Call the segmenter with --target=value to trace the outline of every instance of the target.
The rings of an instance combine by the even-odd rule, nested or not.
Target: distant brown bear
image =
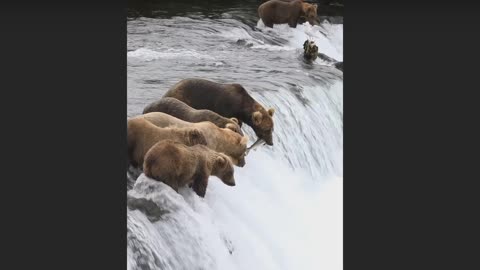
[[[128,163],[134,167],[141,167],[143,164],[144,157],[146,153],[153,145],[159,141],[168,139],[182,143],[191,146],[198,144],[206,145],[207,141],[202,132],[197,129],[189,127],[190,128],[161,128],[142,118],[132,118],[127,121],[127,135],[128,157]]]
[[[307,20],[305,19],[305,15],[303,15],[298,18],[297,24],[301,24],[306,22]],[[285,2],[289,2],[298,1],[296,0],[281,0],[280,1]],[[263,3],[270,1],[271,0],[262,0],[262,4]],[[321,23],[317,19],[315,23],[318,24],[319,24]],[[299,0],[302,1],[303,3],[303,0]],[[317,7],[318,9],[318,4]]]
[[[181,101],[175,98],[165,97],[159,100],[152,103],[148,105],[144,108],[143,113],[144,114],[151,112],[162,112],[168,114],[185,121],[194,123],[206,121],[209,121],[221,128],[227,128],[232,130],[238,133],[243,136],[243,133],[239,125],[238,119],[234,118],[227,118],[220,115],[210,110],[197,110],[193,108]]]
[[[177,192],[179,187],[190,185],[199,197],[205,197],[209,175],[218,176],[226,185],[235,186],[234,171],[233,165],[228,156],[214,151],[203,145],[187,146],[183,144],[169,140],[164,140],[157,143],[149,149],[145,156],[145,160],[143,164],[143,170],[146,176],[162,182],[168,185]]]
[[[235,165],[242,167],[245,165],[245,155],[247,147],[248,137],[239,135],[238,133],[226,128],[219,128],[214,124],[207,121],[196,123],[187,122],[167,114],[159,112],[153,112],[138,116],[146,120],[159,127],[195,128],[201,132],[207,142],[206,146],[215,151],[229,155]]]
[[[249,95],[247,91],[239,84],[222,84],[202,79],[184,79],[173,86],[164,96],[176,98],[196,109],[207,109],[215,112],[225,117],[234,117],[252,127],[258,137],[264,140],[269,145],[273,145],[272,134],[274,126],[272,117],[274,113],[273,107],[267,110]]]
[[[258,11],[259,16],[262,20],[265,26],[272,28],[274,24],[283,24],[288,23],[289,27],[295,28],[300,17],[305,17],[306,20],[312,25],[318,24],[317,11],[317,4],[304,3],[302,0],[289,1],[275,0],[271,0],[264,3],[259,6]]]

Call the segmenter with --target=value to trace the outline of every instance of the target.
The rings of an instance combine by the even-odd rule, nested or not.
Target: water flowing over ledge
[[[300,25],[293,29],[281,26],[266,30],[260,22],[249,26],[226,11],[219,19],[200,16],[156,18],[142,18],[128,22],[128,116],[140,115],[145,105],[161,97],[168,88],[181,79],[195,77],[228,83],[235,82],[242,84],[256,100],[268,107],[275,108],[274,147],[261,147],[248,155],[246,167],[235,169],[236,187],[225,186],[218,178],[210,177],[206,198],[197,197],[190,188],[182,188],[179,195],[164,184],[149,179],[142,174],[129,192],[128,227],[128,269],[220,269],[334,269],[343,269],[343,196],[343,73],[319,61],[309,65],[302,60],[302,45],[306,38],[313,39],[320,51],[343,62],[343,26],[326,24],[320,26]],[[252,144],[256,138],[250,127],[243,127]]]

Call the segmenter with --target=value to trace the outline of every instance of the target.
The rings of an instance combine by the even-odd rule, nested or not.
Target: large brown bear
[[[300,17],[304,17],[311,25],[318,24],[317,11],[317,4],[304,3],[304,2],[300,0],[291,1],[273,0],[269,1],[264,3],[259,6],[258,11],[259,16],[262,20],[265,26],[272,28],[274,24],[283,24],[288,23],[289,27],[295,28]]]
[[[191,127],[185,128],[161,128],[142,118],[132,118],[127,120],[127,135],[128,157],[128,163],[134,167],[139,167],[143,166],[144,157],[146,153],[153,145],[159,141],[168,139],[182,143],[191,146],[198,144],[206,145],[207,141],[202,132],[197,129]]]
[[[252,127],[258,137],[262,139],[269,145],[273,145],[272,134],[274,126],[272,117],[274,113],[273,107],[267,110],[249,95],[247,91],[239,84],[222,84],[202,79],[184,79],[173,86],[163,97],[172,97],[180,100],[192,107],[196,109],[207,109],[215,112],[225,117],[234,117]]]
[[[197,110],[193,108],[181,101],[175,98],[165,97],[159,100],[152,103],[148,105],[144,108],[143,113],[144,114],[151,112],[162,112],[168,114],[185,121],[194,123],[206,121],[209,121],[221,128],[227,128],[232,130],[238,133],[243,136],[243,133],[239,125],[238,119],[234,118],[227,118],[220,115],[210,110]]]
[[[153,145],[145,155],[145,159],[143,165],[143,170],[146,176],[162,182],[168,185],[173,189],[178,192],[178,188],[187,185],[191,185],[196,194],[201,197],[205,196],[209,176],[214,175],[221,179],[226,185],[235,186],[234,171],[233,165],[229,157],[221,153],[216,152],[203,145],[187,146],[181,143],[169,140],[163,140]]]
[[[239,135],[238,133],[226,128],[219,128],[214,124],[207,121],[196,123],[187,122],[167,114],[159,112],[153,112],[138,116],[146,120],[159,127],[195,128],[200,131],[206,140],[206,146],[215,151],[229,155],[235,165],[242,167],[245,165],[245,155],[247,147],[248,137]]]

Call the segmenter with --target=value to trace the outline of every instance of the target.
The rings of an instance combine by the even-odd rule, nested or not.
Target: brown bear
[[[206,145],[207,141],[202,132],[197,129],[191,127],[185,128],[161,128],[142,118],[132,118],[127,120],[127,136],[128,158],[128,163],[137,168],[143,166],[143,161],[145,153],[156,143],[159,141],[168,139],[182,143],[191,146],[198,144]]]
[[[163,140],[151,147],[145,155],[143,166],[143,170],[146,176],[162,182],[168,185],[177,192],[179,187],[190,185],[199,197],[204,197],[206,192],[209,176],[212,175],[218,177],[228,186],[235,186],[234,171],[233,165],[229,157],[221,153],[216,152],[203,145],[186,146],[184,144],[169,140]]]
[[[266,26],[272,28],[274,24],[283,24],[288,23],[289,27],[295,28],[300,17],[304,17],[309,23],[313,25],[318,24],[317,11],[317,4],[304,3],[304,2],[300,0],[290,1],[274,0],[270,0],[260,5],[258,9],[258,14],[261,19]]]
[[[269,145],[273,145],[272,134],[274,126],[272,117],[275,109],[271,108],[266,111],[263,106],[251,97],[245,89],[239,84],[222,84],[203,79],[184,79],[176,84],[169,90],[165,93],[164,97],[172,97],[180,100],[192,107],[196,109],[207,109],[215,112],[225,117],[234,117],[252,127],[258,137],[263,140]]]
[[[248,138],[247,136],[242,136],[232,130],[225,128],[220,128],[208,121],[193,123],[187,122],[167,114],[159,112],[153,112],[138,116],[146,120],[159,127],[194,128],[200,131],[206,140],[206,146],[215,151],[229,155],[235,165],[242,167],[245,165],[245,160]]]
[[[297,24],[301,24],[306,22],[307,20],[305,19],[305,15],[303,15],[298,18]],[[281,0],[279,1],[286,2],[292,2],[297,0]],[[271,0],[262,0],[262,4],[263,3],[270,1]],[[316,23],[316,24],[320,24],[320,22],[317,18]],[[299,0],[302,1],[303,3],[303,0]],[[318,9],[318,4],[317,7]]]
[[[194,123],[206,121],[209,121],[221,128],[227,128],[232,130],[238,133],[243,136],[243,133],[239,125],[238,119],[234,118],[227,118],[220,115],[212,111],[203,109],[201,110],[197,110],[193,108],[181,101],[175,98],[165,97],[148,105],[144,108],[143,113],[144,114],[151,112],[162,112],[168,114],[185,121]]]

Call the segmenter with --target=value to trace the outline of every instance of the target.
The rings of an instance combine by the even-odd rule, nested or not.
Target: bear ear
[[[216,165],[220,168],[225,168],[227,164],[227,160],[223,157],[221,156],[217,156],[216,161]]]
[[[246,146],[248,142],[249,139],[247,135],[243,136],[239,139],[239,144],[244,145]]]
[[[189,131],[189,138],[190,146],[197,145],[195,144],[207,145],[206,139],[202,132],[200,130],[196,129],[193,129]]]
[[[236,127],[235,125],[231,123],[227,123],[225,127],[226,128],[235,132],[236,132]]]
[[[239,122],[237,118],[234,117],[229,119],[231,120],[237,124],[239,124]]]
[[[275,109],[274,108],[270,108],[269,110],[268,108],[268,114],[271,116],[269,117],[273,117],[273,115],[275,111]]]
[[[255,125],[259,125],[262,121],[263,116],[262,115],[259,111],[255,111],[252,115],[252,120]]]

